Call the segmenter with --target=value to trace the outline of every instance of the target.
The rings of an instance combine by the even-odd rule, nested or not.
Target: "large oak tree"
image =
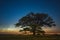
[[[26,27],[26,26],[30,26],[32,28],[31,30],[32,30],[34,36],[35,35],[37,29],[39,31],[39,29],[41,29],[41,27],[43,27],[43,26],[52,27],[52,26],[55,26],[55,23],[53,20],[48,14],[45,14],[45,13],[33,13],[33,12],[29,13],[29,14],[27,14],[27,15],[19,19],[18,23],[16,23],[16,27],[19,27],[19,26]],[[40,30],[40,32],[42,31]]]

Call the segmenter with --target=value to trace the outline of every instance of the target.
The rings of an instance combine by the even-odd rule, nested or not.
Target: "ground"
[[[6,34],[8,35],[2,35],[1,33],[0,38],[0,40],[60,40],[60,35],[49,35],[45,36],[35,35],[36,36],[28,35],[12,35]]]

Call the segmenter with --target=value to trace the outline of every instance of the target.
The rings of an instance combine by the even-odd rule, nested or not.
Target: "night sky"
[[[60,30],[60,0],[0,0],[0,29],[3,29],[12,28],[12,24],[13,25],[18,22],[19,19],[26,15],[30,12],[39,13],[37,12],[42,13],[46,13],[53,18],[56,24],[56,29],[59,30]],[[13,26],[13,28],[14,28],[14,27]]]

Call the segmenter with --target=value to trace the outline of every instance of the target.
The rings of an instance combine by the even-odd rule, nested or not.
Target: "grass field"
[[[34,36],[30,35],[8,35],[10,34],[6,35],[1,34],[0,36],[0,40],[60,40],[60,35],[52,35],[42,36],[38,35]]]

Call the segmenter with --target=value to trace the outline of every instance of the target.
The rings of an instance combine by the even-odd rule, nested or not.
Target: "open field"
[[[8,35],[10,34],[6,35],[8,34],[5,35],[1,34],[0,36],[0,40],[60,40],[60,35],[52,35],[42,36],[38,35],[34,36],[30,35]]]

